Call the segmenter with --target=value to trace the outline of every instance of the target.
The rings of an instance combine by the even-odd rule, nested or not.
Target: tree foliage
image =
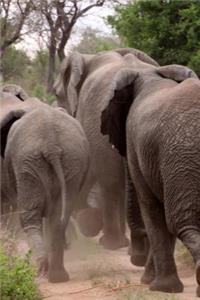
[[[150,0],[152,1],[141,0],[137,1],[131,1],[127,6],[118,6],[115,8],[116,14],[108,18],[108,22],[115,28],[118,34],[123,37],[124,41],[127,46],[137,48],[146,52],[159,62],[162,65],[176,63],[190,66],[200,75],[200,0],[186,0],[182,1],[174,0]]]
[[[25,72],[25,71],[28,67],[30,64],[30,60],[26,53],[21,50],[17,50],[14,46],[10,46],[12,47],[9,47],[2,58],[2,62],[3,78],[6,81],[10,80],[10,81],[19,79],[20,78],[24,78]]]
[[[82,37],[82,39],[78,45],[74,48],[75,50],[80,52],[81,53],[94,54],[100,51],[109,50],[122,46],[120,40],[116,37],[101,35],[99,31],[95,30],[91,30],[90,28],[87,28],[83,34]]]

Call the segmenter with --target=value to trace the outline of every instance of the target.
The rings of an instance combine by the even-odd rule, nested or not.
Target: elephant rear
[[[22,114],[20,118],[14,121],[7,135],[7,144],[5,150],[5,160],[8,177],[16,192],[17,204],[20,211],[21,223],[26,233],[31,247],[38,262],[40,272],[47,273],[49,281],[56,282],[66,281],[70,278],[64,268],[63,259],[65,236],[65,230],[70,216],[75,205],[79,198],[87,176],[89,167],[89,147],[83,131],[77,121],[58,109],[50,107],[45,105],[26,113]],[[49,247],[47,253],[42,234],[42,218],[45,217],[47,222]]]
[[[173,237],[178,237],[190,251],[196,265],[197,295],[200,296],[200,116],[200,84],[198,80],[192,79],[188,79],[171,90],[162,100],[166,103],[161,107],[158,116],[158,109],[154,117],[146,118],[148,122],[148,126],[144,126],[145,130],[137,131],[139,137],[140,132],[142,137],[135,146],[138,158],[132,153],[136,152],[132,149],[130,161],[134,161],[135,165],[139,164],[139,173],[136,167],[134,175],[134,181],[137,177],[144,184],[140,190],[143,196],[142,209],[146,212],[149,207],[151,207],[148,212],[155,224],[152,221],[147,224],[152,231],[153,225],[162,228],[162,233],[165,237],[165,246],[168,250],[167,255],[170,253],[169,248],[174,249],[174,244]],[[179,281],[176,281],[177,290],[181,291],[182,287]],[[161,235],[156,237],[157,241],[161,239]],[[147,114],[140,118],[144,121]],[[153,238],[150,242],[154,243]],[[154,247],[158,246],[155,242]],[[175,281],[174,277],[171,284]],[[161,220],[166,221],[162,223]]]

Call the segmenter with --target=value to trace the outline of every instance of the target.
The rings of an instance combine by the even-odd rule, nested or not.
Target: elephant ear
[[[78,84],[80,83],[84,70],[84,60],[83,55],[77,52],[76,52],[69,54],[64,60],[61,66],[60,73],[59,77],[54,86],[56,93],[58,97],[58,103],[60,104],[59,102],[60,98],[65,98],[61,100],[65,102],[61,104],[61,106],[65,106],[69,113],[73,116],[75,115],[77,109],[78,103]]]
[[[157,68],[157,73],[162,76],[162,77],[167,78],[180,82],[184,81],[185,79],[192,78],[197,78],[198,80],[198,77],[194,71],[189,68],[185,66],[173,64],[172,65],[168,65]]]
[[[134,82],[138,74],[131,69],[126,69],[126,68],[119,71],[115,76],[113,80],[113,88],[111,94],[109,98],[109,102],[106,108],[102,111],[101,118],[101,134],[109,136],[109,141],[112,145],[112,147],[117,149],[121,156],[126,156],[126,121],[130,107],[133,101]]]
[[[25,111],[20,109],[18,110],[10,111],[7,115],[3,117],[3,118],[0,122],[0,128],[1,146],[1,155],[3,158],[5,154],[5,150],[7,142],[7,138],[10,130],[13,124],[22,117],[25,113]]]
[[[119,48],[114,50],[116,51],[116,52],[123,56],[125,56],[127,54],[132,54],[134,55],[140,60],[151,65],[158,66],[160,65],[152,58],[144,52],[140,50],[133,48]]]

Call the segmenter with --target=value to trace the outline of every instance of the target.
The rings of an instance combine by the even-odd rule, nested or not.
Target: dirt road
[[[115,251],[111,251],[105,250],[98,244],[96,240],[88,239],[81,237],[81,239],[77,241],[72,245],[70,250],[66,251],[65,256],[65,265],[70,275],[71,280],[66,283],[54,284],[50,284],[44,279],[39,279],[40,288],[45,299],[52,300],[122,300],[147,300],[151,299],[160,300],[187,300],[200,299],[195,296],[196,286],[193,269],[188,266],[182,265],[178,260],[177,263],[180,277],[185,286],[184,293],[171,295],[171,294],[149,292],[148,288],[144,285],[140,285],[140,278],[143,271],[143,268],[132,266],[127,255],[127,248]]]

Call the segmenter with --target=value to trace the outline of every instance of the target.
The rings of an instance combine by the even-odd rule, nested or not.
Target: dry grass
[[[13,255],[19,255],[17,256],[25,257],[29,251],[29,247],[25,241],[25,235],[20,225],[18,215],[17,213],[12,213],[4,215],[1,216],[0,229],[0,243],[2,247],[6,252],[8,254],[12,256]]]
[[[162,293],[145,290],[138,288],[139,289],[135,291],[131,290],[127,290],[119,292],[116,299],[119,300],[177,300],[181,299],[176,295],[172,294],[171,295],[167,294],[167,295]]]
[[[184,246],[182,242],[178,240],[176,244],[175,255],[178,261],[183,265],[185,265],[189,267],[194,268],[194,262],[192,257],[190,253],[186,247]]]

